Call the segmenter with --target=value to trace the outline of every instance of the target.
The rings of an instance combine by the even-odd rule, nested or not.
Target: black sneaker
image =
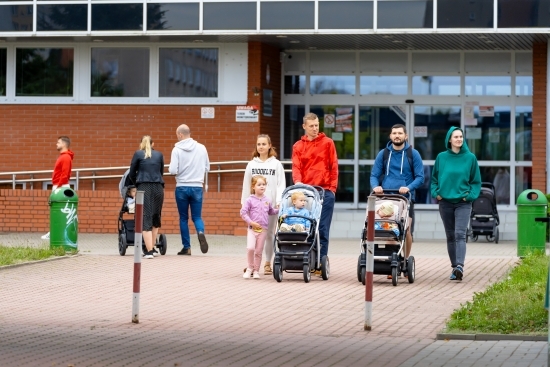
[[[154,247],[151,252],[154,257],[160,256],[159,255],[159,253]]]
[[[177,255],[189,255],[190,257],[191,253],[191,248],[185,249],[186,248],[182,249],[179,253],[178,251]]]
[[[146,252],[143,257],[145,259],[153,259],[154,257],[153,252],[151,251],[147,252]]]
[[[208,244],[206,240],[205,236],[203,232],[198,232],[198,238],[200,245],[201,252],[205,254],[206,253],[208,252]]]
[[[452,274],[455,275],[456,279],[456,280],[461,281],[463,278],[463,267],[459,265],[455,268],[454,269]]]

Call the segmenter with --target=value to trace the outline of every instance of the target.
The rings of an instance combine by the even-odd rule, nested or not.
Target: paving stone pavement
[[[475,341],[434,341],[435,337],[453,310],[502,276],[516,261],[515,243],[469,243],[465,278],[461,283],[447,280],[450,270],[445,245],[440,242],[414,243],[417,277],[414,285],[402,280],[396,288],[383,276],[374,276],[373,331],[363,331],[364,288],[356,279],[356,263],[359,252],[359,240],[332,240],[330,249],[331,277],[327,282],[314,276],[310,284],[303,283],[301,274],[285,274],[283,283],[277,283],[270,275],[258,280],[242,280],[242,270],[245,265],[245,237],[209,236],[210,249],[207,255],[200,254],[197,240],[193,239],[193,256],[177,256],[179,235],[168,235],[168,255],[142,261],[140,315],[140,324],[131,324],[133,251],[130,247],[126,256],[118,256],[116,235],[81,234],[79,238],[80,257],[0,269],[0,366],[368,366],[544,366],[547,359],[547,342]],[[43,243],[37,233],[14,234],[0,234],[0,244],[39,246]]]

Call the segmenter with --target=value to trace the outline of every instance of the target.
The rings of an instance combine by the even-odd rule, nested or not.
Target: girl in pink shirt
[[[240,211],[240,215],[248,225],[247,242],[247,252],[248,266],[242,278],[248,279],[252,276],[255,279],[259,279],[259,269],[262,259],[262,254],[267,234],[269,215],[274,215],[278,213],[278,209],[273,207],[272,201],[264,195],[267,185],[267,181],[265,177],[258,175],[252,177],[251,184],[251,194],[244,203]]]

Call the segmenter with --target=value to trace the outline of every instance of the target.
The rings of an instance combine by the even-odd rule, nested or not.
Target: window
[[[10,32],[13,31],[33,31],[33,5],[9,5],[7,6],[0,6],[0,19],[4,19],[0,23],[0,31]]]
[[[469,96],[476,95],[508,96],[511,95],[511,77],[503,76],[465,76],[465,95]]]
[[[533,94],[533,77],[531,76],[516,76],[516,84],[515,88],[516,92],[516,96],[532,96]]]
[[[407,76],[360,76],[360,94],[363,95],[407,95]]]
[[[149,3],[147,6],[147,30],[199,30],[199,3]]]
[[[378,28],[433,28],[433,1],[378,1]]]
[[[314,1],[274,1],[272,2],[261,2],[261,29],[314,29]]]
[[[417,149],[423,160],[434,160],[439,152],[444,151],[446,135],[451,126],[460,126],[461,114],[461,106],[437,106],[414,106],[414,124],[415,128],[420,127],[426,128],[427,133],[421,137],[416,136],[414,139],[414,148]]]
[[[303,75],[286,75],[284,78],[284,94],[305,94],[306,81],[306,77]]]
[[[202,5],[204,6],[203,26],[204,30],[256,30],[256,2],[206,2]]]
[[[7,50],[5,49],[0,49],[0,96],[6,96],[6,84],[7,64]]]
[[[516,132],[515,143],[516,161],[532,161],[532,106],[516,106],[515,118]]]
[[[87,4],[67,5],[51,5],[37,5],[37,31],[87,31]]]
[[[526,27],[550,27],[550,17],[548,16],[550,8],[550,5],[548,1],[533,0],[498,0],[498,27],[501,28]]]
[[[92,31],[125,30],[143,30],[143,4],[92,4]]]
[[[437,28],[493,28],[493,0],[458,1],[454,0],[437,0]]]
[[[319,25],[319,29],[373,29],[373,1],[319,1],[319,16],[318,21]],[[334,16],[337,14],[345,14],[345,16]]]
[[[91,97],[149,97],[149,48],[91,48]]]
[[[169,48],[160,48],[159,53],[159,97],[217,97],[218,83],[218,50],[210,48],[199,49]]]
[[[352,106],[334,106],[320,105],[314,106],[310,106],[310,111],[316,114],[319,119],[319,131],[324,133],[329,137],[333,139],[339,159],[354,159],[354,147],[355,115],[355,108]]]
[[[310,78],[310,94],[344,94],[355,95],[355,76],[321,76],[317,75],[315,76],[311,75]]]
[[[71,48],[16,48],[16,96],[73,96],[73,78],[74,50]]]
[[[429,76],[413,76],[412,81],[413,95],[450,95],[459,96],[461,95],[460,86],[460,76]]]
[[[476,126],[465,126],[465,135],[469,148],[476,156],[480,160],[510,160],[510,106],[475,106],[474,111],[474,116],[476,120]]]

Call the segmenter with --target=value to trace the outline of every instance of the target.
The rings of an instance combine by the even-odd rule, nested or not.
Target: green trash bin
[[[545,251],[546,231],[547,226],[546,222],[535,221],[536,218],[545,218],[547,215],[547,208],[548,202],[546,196],[541,191],[529,189],[522,192],[519,196],[517,200],[517,255],[521,257],[526,255],[531,252],[538,250]]]
[[[54,190],[50,196],[49,200],[50,210],[50,247],[62,246],[67,250],[76,250],[78,247],[77,243],[78,235],[78,220],[77,215],[78,201],[78,197],[75,191],[69,187],[61,187]]]

